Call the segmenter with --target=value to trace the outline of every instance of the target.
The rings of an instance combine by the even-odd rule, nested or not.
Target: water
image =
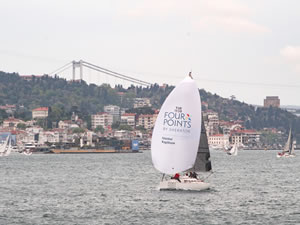
[[[260,224],[300,224],[300,202],[299,187],[300,156],[293,158],[276,159],[276,151],[242,151],[235,157],[227,155],[223,152],[212,151],[213,168],[215,172],[209,179],[212,186],[212,190],[201,192],[160,192],[155,189],[162,175],[152,167],[150,151],[139,154],[97,154],[75,155],[38,155],[26,156],[18,154],[0,158],[0,224],[126,224]]]

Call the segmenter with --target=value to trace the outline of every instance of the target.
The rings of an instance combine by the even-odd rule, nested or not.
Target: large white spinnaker
[[[167,174],[172,174],[184,171],[193,167],[197,154],[201,130],[201,102],[198,88],[195,81],[189,77],[186,77],[183,81],[179,83],[166,99],[157,118],[153,132],[151,148],[152,160],[154,167],[161,172]]]

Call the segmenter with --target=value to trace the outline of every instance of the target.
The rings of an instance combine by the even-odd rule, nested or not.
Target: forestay
[[[171,174],[184,171],[193,167],[197,154],[201,130],[201,104],[199,92],[195,81],[188,77],[181,81],[169,95],[162,106],[156,121],[152,138],[151,151],[154,167],[162,173]]]

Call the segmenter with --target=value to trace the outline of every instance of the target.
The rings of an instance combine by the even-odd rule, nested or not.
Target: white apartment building
[[[231,132],[230,142],[233,144],[243,145],[247,145],[246,146],[252,145],[259,142],[260,140],[260,133],[254,130],[235,130]]]
[[[136,124],[136,114],[134,113],[125,113],[121,115],[121,124],[129,125],[130,126],[134,128]]]
[[[148,98],[135,98],[134,101],[134,108],[149,107],[151,107],[150,99]]]
[[[58,128],[63,129],[78,128],[79,128],[79,125],[78,125],[73,122],[71,121],[73,120],[66,120],[62,121],[59,121],[58,126]]]
[[[106,105],[108,106],[104,106],[104,112],[108,113],[112,115],[113,115],[113,122],[120,121],[120,115],[121,115],[120,111],[120,107],[115,105]]]
[[[48,117],[48,113],[49,109],[48,107],[42,107],[34,109],[32,111],[32,117],[33,119],[44,118]]]
[[[215,148],[224,148],[224,146],[229,146],[229,137],[228,135],[220,134],[214,134],[216,135],[212,135],[208,137],[208,142],[209,146],[211,146]]]
[[[91,123],[92,129],[94,129],[98,126],[102,126],[104,129],[108,129],[108,127],[112,125],[113,121],[113,115],[110,114],[105,112],[101,112],[93,115],[91,115]]]
[[[136,125],[141,126],[148,130],[148,129],[152,129],[154,127],[156,119],[157,119],[158,114],[149,114],[145,115],[140,115],[138,119],[138,124]]]
[[[203,116],[207,118],[207,120],[205,122],[206,131],[209,136],[216,134],[220,133],[219,132],[218,127],[219,129],[219,120],[218,113],[211,110],[208,110],[203,113]]]

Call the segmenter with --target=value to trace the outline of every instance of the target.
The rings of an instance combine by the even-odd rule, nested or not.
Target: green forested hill
[[[88,121],[91,114],[102,111],[104,105],[112,104],[127,108],[132,107],[134,97],[150,97],[154,107],[160,107],[166,97],[174,87],[168,86],[163,89],[156,84],[146,88],[132,86],[125,89],[121,86],[111,87],[105,84],[98,86],[94,84],[89,85],[84,82],[69,82],[62,78],[45,76],[41,77],[36,77],[29,81],[25,80],[15,73],[10,73],[0,72],[0,105],[11,104],[15,104],[19,107],[14,116],[18,118],[26,119],[30,119],[32,109],[37,107],[46,106],[51,107],[51,113],[50,118],[53,122],[62,119],[69,119],[72,111],[76,111],[82,118]],[[300,119],[288,112],[284,110],[276,108],[259,108],[234,100],[223,98],[215,94],[212,94],[201,89],[200,91],[202,101],[208,102],[208,108],[213,110],[219,113],[220,119],[227,120],[243,120],[246,128],[261,129],[265,127],[272,127],[280,129],[284,132],[292,126],[300,141]],[[0,120],[8,116],[4,112],[0,110]],[[121,100],[118,94],[118,92],[125,93]]]

